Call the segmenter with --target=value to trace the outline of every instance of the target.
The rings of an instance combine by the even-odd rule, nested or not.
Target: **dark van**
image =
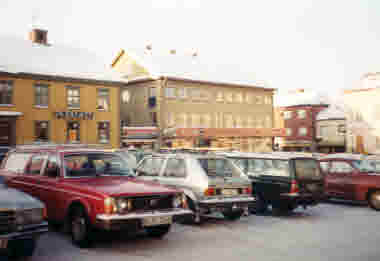
[[[288,153],[229,153],[224,155],[231,159],[252,181],[253,193],[257,200],[255,207],[251,208],[251,212],[260,213],[266,211],[271,204],[273,212],[277,214],[290,212],[300,206],[306,207],[318,204],[324,198],[324,180],[317,160],[311,156]]]

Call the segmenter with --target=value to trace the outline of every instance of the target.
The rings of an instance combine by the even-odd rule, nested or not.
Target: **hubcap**
[[[86,220],[82,217],[77,217],[73,219],[72,224],[72,230],[73,236],[75,240],[81,240],[83,239],[86,232],[85,221]]]

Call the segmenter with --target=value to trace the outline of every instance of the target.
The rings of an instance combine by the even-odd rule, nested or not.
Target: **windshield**
[[[203,169],[209,177],[232,177],[233,173],[232,165],[230,161],[222,158],[218,159],[211,159],[203,158],[198,160]]]
[[[361,172],[376,172],[376,166],[374,166],[372,162],[372,165],[371,162],[368,160],[356,160],[354,161],[353,162],[353,166]]]
[[[322,179],[321,171],[320,171],[318,162],[316,160],[312,159],[298,159],[296,160],[295,161],[295,170],[296,174],[299,179]]]
[[[119,156],[114,154],[91,153],[85,154],[69,155],[64,157],[64,165],[66,172],[66,177],[89,177],[103,175],[132,176],[133,174],[132,170],[129,167],[126,161]]]

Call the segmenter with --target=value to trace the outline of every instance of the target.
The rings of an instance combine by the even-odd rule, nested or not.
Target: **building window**
[[[200,127],[206,128],[210,128],[211,126],[211,116],[209,114],[205,114],[201,116],[201,122]]]
[[[251,104],[252,102],[252,94],[247,92],[245,98],[245,100],[247,104]]]
[[[78,87],[67,87],[67,106],[70,108],[80,108],[80,88]]]
[[[174,98],[176,97],[175,92],[175,88],[171,87],[167,87],[166,89],[165,87],[165,97],[168,98]]]
[[[47,121],[36,121],[35,124],[35,140],[39,142],[45,142],[49,141],[49,122]]]
[[[301,136],[306,136],[307,134],[307,128],[306,127],[302,127],[298,129],[298,135]]]
[[[130,91],[128,90],[123,90],[122,93],[122,103],[126,104],[130,102],[131,96]]]
[[[13,81],[0,81],[0,104],[12,104],[13,88]]]
[[[97,109],[100,110],[109,111],[110,108],[109,89],[98,89],[97,92]]]
[[[224,126],[226,126],[226,128],[234,128],[234,123],[232,114],[225,114]]]
[[[306,110],[297,110],[297,115],[299,119],[305,119],[306,117]]]
[[[292,117],[292,111],[284,111],[284,115],[283,113],[284,117],[284,119],[291,119]]]
[[[291,136],[292,134],[292,129],[290,128],[286,128],[286,136]]]
[[[149,97],[156,97],[156,87],[152,87],[150,88],[149,89]]]
[[[186,98],[186,89],[184,88],[180,88],[177,90],[178,96],[178,97],[184,99],[182,98]]]
[[[242,103],[243,102],[243,98],[242,93],[238,92],[240,93],[236,93],[235,96],[235,102],[238,103]]]
[[[80,141],[80,123],[78,122],[68,122],[67,133],[67,139],[69,143],[79,143]]]
[[[167,115],[167,124],[169,127],[173,127],[175,124],[175,113],[173,112],[169,112]]]
[[[265,128],[271,128],[272,126],[271,117],[270,116],[266,116],[265,119]]]
[[[39,106],[43,106],[47,107],[49,103],[49,86],[46,84],[35,84],[34,88],[35,90],[35,105]]]
[[[108,144],[110,141],[110,123],[108,122],[98,122],[98,139],[99,143],[104,144]]]
[[[272,101],[271,96],[264,96],[264,103],[268,105],[271,105],[272,103]]]
[[[182,113],[178,115],[177,126],[180,128],[186,128],[187,126],[187,117],[186,113]]]
[[[216,101],[219,102],[223,102],[224,101],[223,92],[219,91],[218,90],[216,97]]]
[[[328,137],[328,126],[320,126],[320,133],[319,133],[321,137]]]
[[[242,119],[240,116],[236,116],[235,118],[234,127],[237,128],[241,128],[243,127],[242,124],[243,126]]]
[[[262,104],[263,103],[262,98],[264,97],[260,96],[255,96],[255,103],[258,104]]]

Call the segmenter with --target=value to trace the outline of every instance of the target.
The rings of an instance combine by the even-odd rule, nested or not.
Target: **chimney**
[[[46,45],[48,44],[47,39],[47,34],[48,32],[49,31],[40,29],[34,28],[29,32],[29,39],[34,43],[36,43]]]
[[[175,55],[176,54],[176,50],[175,49],[171,49],[170,52],[170,54]]]

